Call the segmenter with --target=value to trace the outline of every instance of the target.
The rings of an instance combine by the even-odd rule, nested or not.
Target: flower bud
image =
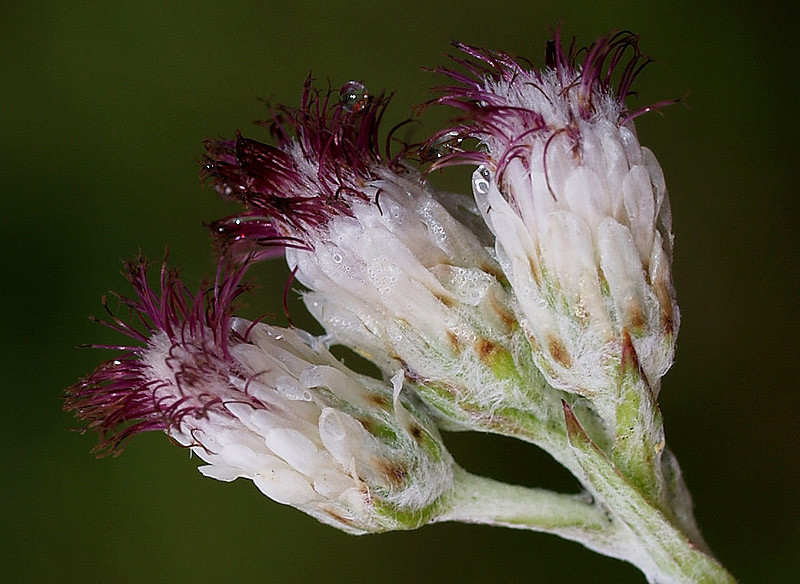
[[[246,212],[213,224],[229,248],[251,251],[283,245],[287,261],[297,280],[308,289],[304,302],[336,343],[344,344],[376,363],[388,378],[402,368],[407,379],[417,384],[422,397],[438,411],[442,422],[449,427],[482,427],[500,405],[536,411],[538,393],[551,391],[532,362],[530,346],[516,319],[513,301],[501,270],[489,250],[490,233],[468,227],[471,218],[480,219],[471,201],[437,194],[402,159],[376,149],[377,126],[387,101],[378,97],[355,112],[333,104],[307,86],[301,110],[281,109],[271,132],[279,138],[277,147],[239,137],[235,142],[209,142],[204,173],[223,195],[235,197],[245,205]]]
[[[293,506],[326,523],[353,534],[415,528],[435,518],[443,498],[452,490],[454,464],[430,418],[398,379],[394,386],[351,372],[312,337],[303,332],[230,317],[230,302],[242,291],[238,283],[244,268],[223,272],[210,297],[191,296],[173,271],[163,271],[160,295],[147,285],[145,265],[129,265],[129,276],[139,298],[124,301],[148,326],[144,333],[116,318],[111,326],[144,343],[140,346],[120,347],[126,353],[106,363],[70,390],[66,406],[101,434],[100,453],[119,452],[131,435],[144,430],[163,430],[176,442],[189,448],[208,464],[198,469],[206,476],[229,482],[239,477],[251,478],[259,489],[275,501]]]
[[[495,238],[497,255],[520,306],[520,320],[528,335],[540,369],[554,386],[579,395],[612,397],[618,380],[624,335],[629,334],[644,373],[654,391],[672,362],[679,318],[671,276],[672,239],[669,201],[661,168],[651,151],[639,145],[632,119],[639,114],[667,103],[631,113],[624,104],[632,81],[644,64],[635,36],[623,32],[578,51],[572,46],[566,54],[557,38],[548,44],[546,69],[529,71],[508,55],[457,45],[469,57],[455,60],[468,68],[469,74],[441,69],[458,83],[444,89],[438,103],[455,106],[466,113],[464,121],[433,136],[432,142],[451,135],[481,140],[483,151],[464,154],[454,151],[435,164],[480,163],[473,176],[473,193],[478,206]],[[610,81],[618,75],[616,88]]]

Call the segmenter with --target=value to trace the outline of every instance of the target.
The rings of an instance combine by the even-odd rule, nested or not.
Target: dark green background
[[[74,349],[80,343],[116,338],[85,317],[102,312],[98,299],[109,289],[125,290],[118,267],[138,250],[158,259],[169,244],[173,261],[193,286],[214,269],[210,243],[201,224],[230,210],[199,184],[197,172],[202,139],[242,131],[264,136],[249,122],[265,114],[258,97],[295,104],[308,71],[336,86],[352,78],[397,92],[390,115],[400,121],[437,80],[420,68],[443,63],[450,38],[526,56],[539,64],[549,27],[562,22],[564,32],[586,42],[615,27],[640,32],[643,49],[661,62],[646,69],[637,86],[642,104],[689,94],[686,103],[640,119],[640,136],[658,155],[670,186],[676,233],[675,277],[684,318],[676,365],[664,381],[662,400],[668,439],[682,463],[705,535],[724,563],[745,582],[777,582],[800,569],[797,437],[798,383],[797,89],[797,49],[792,14],[764,2],[505,2],[449,1],[379,3],[356,1],[330,3],[210,2],[182,3],[132,2],[4,3],[0,23],[0,168],[2,199],[2,411],[3,462],[0,474],[0,581],[7,582],[595,582],[644,583],[636,569],[550,536],[473,526],[437,525],[414,532],[352,538],[264,498],[249,481],[226,484],[200,477],[188,455],[159,434],[137,437],[121,458],[96,461],[89,453],[95,438],[67,431],[76,423],[61,410],[60,392],[104,359],[102,352]],[[531,447],[484,436],[448,435],[448,443],[466,468],[519,483],[571,489],[571,478]],[[278,263],[258,269],[259,288],[244,313],[279,312],[285,269]]]

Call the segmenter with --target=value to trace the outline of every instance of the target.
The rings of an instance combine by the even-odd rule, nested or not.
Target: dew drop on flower
[[[345,111],[353,113],[363,110],[367,105],[370,99],[369,93],[365,86],[361,83],[356,81],[349,81],[343,85],[340,91],[340,103]]]
[[[461,144],[464,139],[457,131],[448,131],[430,144],[425,154],[428,160],[438,159],[449,154],[462,151]]]
[[[484,166],[480,166],[473,174],[472,181],[474,191],[480,195],[487,195],[489,191],[489,180],[490,175],[488,170]]]

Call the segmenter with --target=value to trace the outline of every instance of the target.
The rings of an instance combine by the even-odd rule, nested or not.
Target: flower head
[[[262,492],[278,502],[292,505],[326,523],[355,534],[418,527],[434,517],[440,500],[451,490],[454,463],[425,412],[403,388],[402,379],[392,386],[349,371],[312,337],[302,332],[230,317],[230,302],[243,290],[239,283],[244,267],[223,269],[211,293],[192,295],[172,271],[162,267],[159,292],[148,286],[145,263],[129,263],[128,276],[136,291],[137,299],[123,301],[145,327],[143,332],[115,317],[110,325],[140,343],[116,348],[124,352],[71,388],[66,406],[102,436],[98,451],[118,453],[130,437],[140,431],[162,430],[177,442],[192,449],[207,465],[199,468],[204,475],[226,481],[241,477],[251,478]]]
[[[467,72],[439,69],[456,83],[438,89],[444,94],[434,101],[463,110],[465,118],[431,138],[432,144],[446,136],[478,138],[483,146],[478,152],[449,151],[434,166],[462,163],[480,164],[473,176],[473,195],[494,237],[498,258],[519,302],[521,323],[528,332],[540,368],[554,386],[585,396],[605,394],[616,385],[623,346],[629,336],[650,385],[655,388],[672,361],[679,318],[671,277],[672,236],[669,203],[662,171],[652,152],[639,144],[632,121],[638,114],[668,102],[632,112],[624,105],[634,79],[648,61],[639,52],[637,38],[628,32],[601,38],[587,48],[576,50],[574,43],[565,52],[558,36],[547,45],[546,68],[532,71],[507,54],[457,45],[467,56],[456,60]]]
[[[545,384],[531,362],[529,344],[517,323],[502,273],[488,246],[489,233],[467,225],[479,215],[469,199],[435,192],[403,158],[379,149],[378,127],[387,101],[379,96],[355,110],[306,86],[300,109],[279,108],[270,127],[277,140],[275,147],[239,137],[235,142],[209,142],[204,172],[220,193],[240,200],[246,212],[213,224],[226,244],[250,250],[253,245],[281,246],[297,280],[309,290],[304,296],[307,307],[326,329],[333,341],[350,347],[375,362],[389,378],[401,369],[448,422],[460,426],[472,426],[476,417],[490,417],[499,403],[531,404],[531,394]],[[520,383],[517,368],[527,366],[536,383]]]

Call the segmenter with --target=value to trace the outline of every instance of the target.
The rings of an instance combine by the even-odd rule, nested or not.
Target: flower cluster
[[[231,301],[242,292],[243,267],[223,267],[213,288],[206,294],[191,294],[172,270],[162,267],[159,289],[153,290],[147,282],[147,264],[141,261],[127,265],[128,277],[136,292],[136,299],[121,299],[147,327],[142,332],[116,318],[109,325],[141,343],[122,347],[123,355],[108,362],[71,389],[67,405],[101,434],[100,453],[119,452],[128,438],[141,430],[163,430],[176,442],[189,448],[208,464],[199,469],[206,476],[229,482],[239,477],[251,478],[262,492],[278,502],[292,505],[323,521],[353,534],[415,527],[425,522],[441,497],[452,489],[453,463],[426,411],[403,391],[402,379],[391,385],[352,372],[331,355],[320,341],[296,329],[286,329],[230,316]]]
[[[704,550],[676,460],[665,444],[657,398],[661,378],[671,365],[680,318],[671,277],[672,241],[670,208],[664,178],[655,156],[638,142],[633,119],[670,101],[632,111],[626,104],[633,81],[649,60],[639,53],[637,37],[627,32],[603,37],[584,49],[563,48],[558,33],[547,43],[545,68],[536,71],[507,54],[456,44],[455,67],[436,70],[449,80],[430,103],[457,108],[462,116],[415,148],[405,145],[393,154],[395,126],[384,138],[379,128],[390,100],[352,80],[336,92],[318,90],[308,78],[299,107],[274,106],[265,125],[274,140],[269,144],[237,134],[235,139],[207,141],[201,177],[223,197],[242,205],[239,212],[209,224],[222,252],[216,282],[205,293],[191,293],[165,264],[157,287],[148,284],[146,262],[131,262],[126,269],[136,297],[120,299],[143,329],[112,315],[109,325],[135,342],[110,348],[122,353],[70,389],[66,406],[101,434],[100,453],[119,452],[133,433],[159,429],[206,461],[202,474],[222,480],[249,477],[264,494],[353,534],[414,528],[433,521],[454,520],[524,527],[557,533],[638,565],[652,581],[684,582],[686,574],[727,574]],[[470,475],[457,466],[443,444],[438,429],[489,431],[539,444],[577,477],[591,497],[583,498],[509,486]],[[249,264],[283,255],[306,305],[327,333],[322,337],[234,317],[231,310]],[[456,164],[475,164],[471,196],[439,192],[426,180],[432,171]],[[331,344],[347,346],[379,367],[381,380],[358,374],[330,355]]]

